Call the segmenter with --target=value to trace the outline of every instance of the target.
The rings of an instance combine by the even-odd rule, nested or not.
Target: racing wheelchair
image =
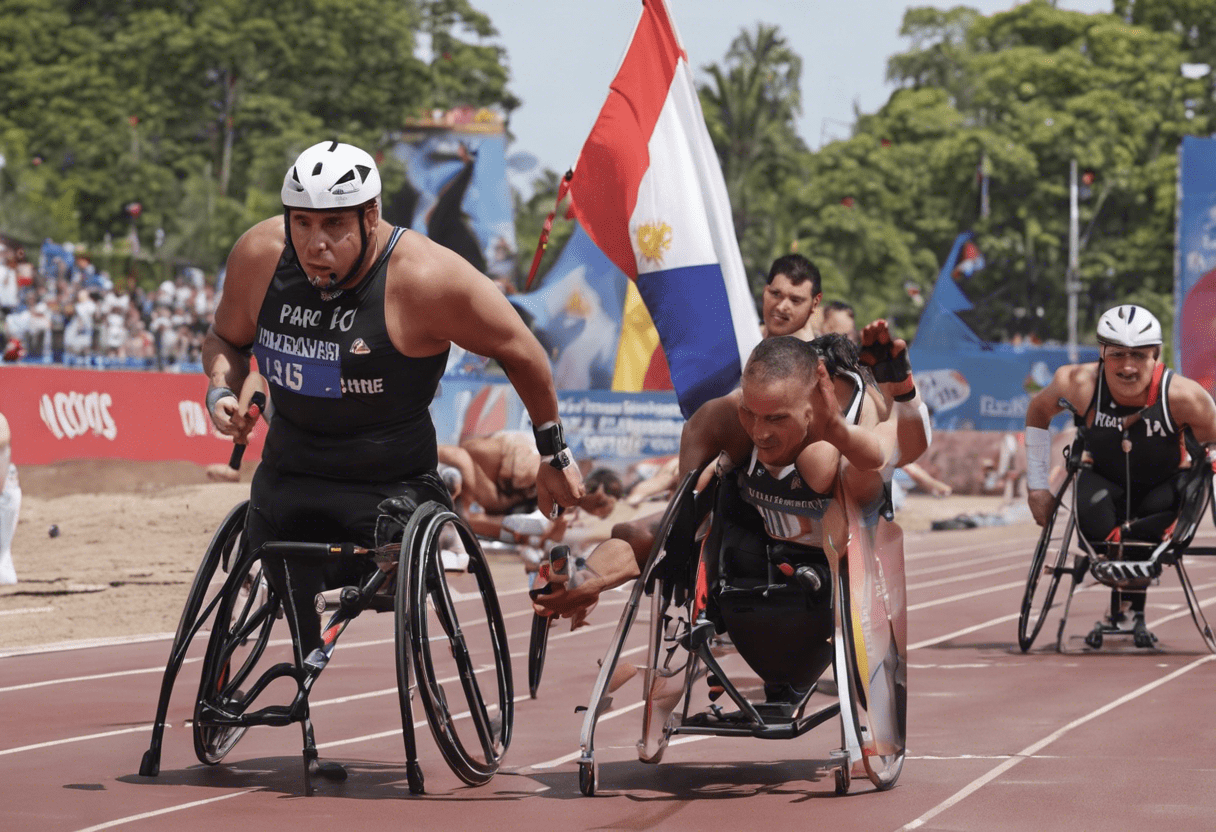
[[[1176,518],[1160,539],[1095,541],[1081,536],[1077,523],[1076,477],[1088,464],[1083,450],[1086,427],[1083,416],[1063,397],[1058,402],[1072,413],[1077,434],[1064,453],[1064,479],[1053,495],[1055,509],[1043,527],[1032,560],[1018,620],[1018,644],[1023,653],[1029,650],[1043,627],[1052,608],[1062,579],[1067,576],[1069,581],[1056,636],[1056,651],[1062,652],[1068,614],[1076,588],[1087,575],[1113,591],[1109,618],[1097,622],[1085,638],[1086,646],[1100,650],[1107,636],[1132,637],[1137,647],[1152,647],[1156,639],[1147,629],[1121,625],[1122,612],[1116,590],[1143,590],[1157,581],[1167,566],[1175,568],[1193,621],[1209,650],[1216,653],[1216,638],[1203,613],[1182,557],[1216,555],[1216,547],[1191,546],[1203,514],[1213,502],[1212,470],[1202,450],[1188,430],[1183,436],[1192,465],[1182,477],[1180,506]]]
[[[512,737],[514,694],[506,632],[487,560],[470,528],[438,501],[417,507],[392,498],[378,506],[401,530],[394,540],[370,549],[347,543],[268,542],[253,552],[242,541],[249,502],[236,505],[217,529],[194,576],[164,672],[150,744],[141,761],[140,775],[153,778],[159,774],[165,720],[173,687],[194,638],[209,624],[192,726],[196,757],[207,766],[221,763],[250,727],[300,724],[303,736],[304,794],[313,794],[313,777],[345,780],[343,767],[319,762],[309,708],[309,693],[333,653],[338,638],[352,620],[366,610],[395,613],[396,671],[409,792],[425,792],[414,732],[412,696],[417,693],[436,744],[454,773],[470,786],[485,783],[497,772]],[[322,630],[322,645],[298,665],[294,660],[272,662],[274,647],[285,642],[270,639],[277,620],[283,620],[282,601],[264,573],[263,558],[356,558],[362,582],[317,595],[317,614],[331,613]],[[444,570],[442,548],[456,539],[468,555],[467,576]],[[296,689],[290,703],[254,707],[260,695],[281,678]],[[476,599],[481,603],[469,614],[459,615],[456,603]],[[495,677],[488,686],[477,675],[489,665]],[[468,717],[472,731],[458,729],[458,721]],[[214,590],[221,570],[228,574]]]
[[[830,755],[836,795],[848,793],[854,772],[863,772],[878,789],[892,788],[901,772],[905,751],[907,682],[905,597],[901,532],[891,523],[883,543],[875,511],[867,518],[853,506],[846,512],[832,499],[842,533],[825,542],[824,550],[786,545],[756,532],[764,523],[754,508],[741,502],[733,479],[719,480],[699,494],[693,491],[699,471],[683,479],[662,520],[649,558],[634,586],[601,665],[584,718],[580,736],[579,785],[583,795],[594,796],[599,786],[593,739],[598,720],[610,705],[610,685],[644,595],[650,598],[648,646],[643,674],[642,736],[637,745],[641,762],[659,763],[672,735],[688,734],[792,740],[839,715],[841,747]],[[731,646],[765,685],[765,701],[753,701],[722,665]],[[739,710],[727,712],[716,703],[724,695]],[[835,686],[820,678],[830,666],[835,671]]]

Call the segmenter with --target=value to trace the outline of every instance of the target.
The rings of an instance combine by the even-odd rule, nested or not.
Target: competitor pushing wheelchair
[[[739,391],[704,404],[687,424],[681,438],[682,480],[628,601],[597,678],[580,739],[579,788],[588,796],[597,790],[594,729],[613,689],[632,674],[617,663],[643,593],[652,596],[650,647],[643,678],[643,727],[638,749],[642,762],[659,763],[670,737],[678,733],[793,739],[839,713],[843,748],[833,754],[837,794],[847,793],[852,773],[861,770],[880,790],[894,785],[902,767],[906,717],[906,637],[901,536],[896,525],[881,523],[885,497],[883,470],[900,462],[899,436],[915,422],[921,443],[927,440],[903,343],[892,340],[883,321],[871,328],[866,364],[911,413],[880,413],[855,356],[832,356],[838,370],[857,377],[844,400],[815,346],[789,336],[770,337],[755,348],[745,366]],[[763,702],[744,695],[709,650],[716,636],[727,634],[746,664],[764,683]],[[818,681],[829,665],[835,667],[838,700],[807,714]],[[564,603],[576,607],[632,571],[623,567],[601,577],[592,593],[568,592]],[[707,712],[689,712],[702,666],[711,703]],[[713,702],[724,695],[740,709],[729,713]],[[712,521],[703,540],[697,530],[712,509]],[[909,436],[908,457],[919,452]],[[545,611],[565,613],[556,604]]]
[[[1167,536],[1181,508],[1184,484],[1191,465],[1207,465],[1201,453],[1194,459],[1187,446],[1202,443],[1210,454],[1216,443],[1216,405],[1199,384],[1166,368],[1160,361],[1163,328],[1150,311],[1136,305],[1120,305],[1102,314],[1096,330],[1102,353],[1099,362],[1059,367],[1051,383],[1029,402],[1026,419],[1028,503],[1036,522],[1043,527],[1059,509],[1049,486],[1051,436],[1047,430],[1052,418],[1063,411],[1065,399],[1083,425],[1084,461],[1076,477],[1076,520],[1079,533],[1087,541],[1117,544],[1121,541],[1160,541]],[[1086,641],[1099,647],[1101,632],[1132,633],[1136,647],[1152,647],[1157,640],[1145,623],[1147,581],[1135,587],[1112,588],[1110,617]],[[1131,631],[1119,628],[1130,617]]]
[[[581,473],[563,439],[549,364],[544,350],[494,284],[456,254],[413,231],[392,226],[381,217],[381,182],[373,157],[357,147],[328,140],[306,149],[286,172],[282,189],[283,217],[261,221],[240,238],[228,259],[226,287],[203,345],[203,366],[210,383],[205,403],[217,430],[243,443],[257,417],[240,409],[237,394],[250,370],[251,353],[268,382],[273,410],[262,459],[252,482],[244,545],[249,552],[271,541],[350,542],[367,548],[390,543],[417,507],[431,500],[449,508],[452,502],[437,474],[436,433],[428,412],[452,342],[501,363],[532,418],[541,460],[536,477],[540,509],[574,505],[583,494]],[[266,557],[265,565],[271,584],[282,599],[292,634],[295,663],[302,667],[323,644],[313,599],[324,589],[361,582],[351,571],[368,567],[351,559],[312,562]]]

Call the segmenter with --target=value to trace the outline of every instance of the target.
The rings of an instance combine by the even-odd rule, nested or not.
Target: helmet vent
[[[334,152],[338,147],[340,143],[336,140],[332,140],[331,144],[327,150],[329,152]]]
[[[315,177],[321,174],[322,168],[322,163],[318,162],[315,166],[313,170],[311,175]]]
[[[358,172],[362,181],[366,181],[367,178],[371,171],[370,167],[363,165],[356,165],[355,168]]]

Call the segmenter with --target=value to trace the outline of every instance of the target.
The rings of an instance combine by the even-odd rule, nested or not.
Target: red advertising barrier
[[[12,434],[12,461],[18,465],[45,464],[69,459],[108,458],[135,460],[186,460],[204,464],[228,461],[233,445],[231,439],[216,433],[202,403],[207,383],[201,374],[182,375],[169,373],[109,371],[40,366],[0,365],[0,412],[8,419]],[[250,461],[260,459],[266,424],[259,421],[243,459]]]

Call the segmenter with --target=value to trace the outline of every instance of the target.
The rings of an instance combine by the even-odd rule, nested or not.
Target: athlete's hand
[[[554,616],[573,619],[571,629],[575,629],[586,622],[586,617],[596,605],[604,584],[597,576],[591,578],[573,589],[569,589],[567,585],[559,584],[551,584],[547,594],[537,596],[532,602],[534,610],[538,615],[549,617]]]
[[[217,400],[210,414],[214,426],[221,434],[232,437],[237,441],[247,438],[249,433],[256,422],[256,416],[241,412],[239,401],[235,395],[221,397]]]
[[[816,376],[810,394],[810,399],[824,439],[839,448],[848,440],[848,425],[843,417],[833,382],[822,360],[816,368]]]
[[[564,508],[574,507],[585,495],[585,490],[580,469],[576,462],[560,470],[553,468],[547,461],[542,461],[539,465],[536,479],[538,507],[544,515],[551,518],[555,518],[554,505],[559,505]]]
[[[1028,504],[1035,522],[1040,526],[1044,526],[1054,510],[1055,506],[1055,500],[1050,490],[1044,489],[1029,490],[1027,496]]]
[[[863,327],[861,334],[860,361],[870,367],[878,383],[900,382],[907,378],[910,368],[907,358],[907,344],[903,339],[893,338],[885,319],[879,319]]]

